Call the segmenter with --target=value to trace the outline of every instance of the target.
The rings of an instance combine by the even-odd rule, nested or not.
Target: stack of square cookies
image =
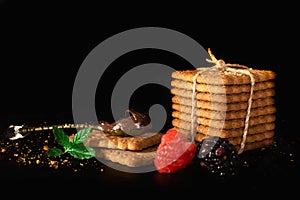
[[[275,100],[275,81],[276,73],[270,70],[261,70],[249,68],[241,70],[240,69],[222,70],[214,68],[200,68],[193,70],[174,71],[172,74],[171,88],[172,98],[172,125],[187,134],[192,134],[195,140],[199,142],[209,136],[217,136],[228,139],[237,149],[241,153],[245,151],[264,147],[273,144],[274,141],[276,113]]]
[[[83,143],[83,145],[93,148],[96,154],[95,158],[112,167],[120,167],[128,171],[144,170],[144,167],[149,168],[147,167],[154,168],[154,159],[156,155],[156,150],[161,141],[162,133],[158,132],[153,132],[150,117],[145,113],[140,113],[131,109],[129,109],[125,113],[130,114],[112,123],[102,120],[93,128],[88,136]]]
[[[137,168],[145,166],[153,166],[157,148],[160,142],[163,133],[147,132],[143,133],[138,136],[125,136],[113,135],[107,134],[100,130],[92,130],[88,138],[85,140],[84,145],[91,147],[95,150],[96,154],[96,158],[104,162],[110,162],[114,163],[131,168]]]

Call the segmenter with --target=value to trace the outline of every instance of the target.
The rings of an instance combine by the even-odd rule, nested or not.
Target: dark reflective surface
[[[216,190],[220,192],[225,192],[229,190],[246,190],[252,195],[257,193],[273,195],[288,192],[289,194],[296,193],[297,186],[297,182],[300,177],[300,137],[290,134],[283,134],[285,131],[280,129],[281,122],[278,122],[275,140],[276,142],[274,146],[245,152],[240,155],[241,162],[243,163],[240,170],[236,176],[224,178],[214,177],[201,168],[192,163],[190,166],[176,174],[160,174],[156,171],[144,173],[129,173],[116,170],[105,165],[96,159],[80,160],[75,159],[68,155],[64,155],[59,158],[50,158],[45,155],[45,146],[51,147],[53,144],[53,138],[51,132],[46,131],[33,134],[25,138],[14,141],[10,141],[1,137],[0,168],[0,174],[1,180],[4,184],[4,188],[12,191],[16,188],[26,191],[38,188],[42,191],[46,191],[53,186],[71,189],[80,185],[82,190],[98,190],[104,193],[114,190],[117,186],[119,190],[130,191],[166,191],[191,192],[199,190],[212,193]]]

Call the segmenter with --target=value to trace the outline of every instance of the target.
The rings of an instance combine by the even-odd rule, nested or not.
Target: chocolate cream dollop
[[[108,121],[102,121],[104,120],[99,121],[99,128],[105,133],[114,135],[131,136],[137,136],[142,134],[151,130],[151,120],[148,114],[144,113],[138,112],[132,109],[129,109],[125,112],[129,113],[129,116],[127,117],[122,118],[112,123],[106,122]]]

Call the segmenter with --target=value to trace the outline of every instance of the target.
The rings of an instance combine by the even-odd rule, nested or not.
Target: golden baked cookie
[[[226,111],[222,111],[206,109],[196,108],[194,111],[194,115],[198,117],[213,119],[218,120],[225,119],[223,120],[236,119],[241,119],[242,117],[244,120],[247,114],[247,110],[246,108],[238,110]],[[251,117],[254,117],[262,115],[266,115],[275,114],[276,110],[276,108],[274,104],[270,104],[263,107],[257,107],[251,108]],[[176,112],[176,111],[185,114],[191,115],[192,109],[192,107],[190,106],[181,105],[173,102],[172,107],[173,111]]]
[[[98,147],[115,149],[128,150],[136,151],[137,150],[142,150],[149,147],[159,144],[162,136],[162,133],[153,133],[151,132],[145,133],[138,137],[134,137],[132,136],[128,137],[105,134],[101,132],[96,130],[93,130],[85,141],[84,144],[85,146],[94,147]]]

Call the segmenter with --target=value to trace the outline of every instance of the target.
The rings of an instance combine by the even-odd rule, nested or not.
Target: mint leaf
[[[80,144],[74,144],[71,146],[73,147],[68,150],[68,152],[69,154],[76,158],[83,159],[88,159],[95,156],[95,152],[94,149],[93,149],[89,147],[84,146]]]
[[[55,138],[55,139],[64,149],[64,151],[58,148],[53,148],[48,150],[48,152],[47,152],[49,156],[59,156],[67,152],[74,157],[80,159],[88,159],[95,156],[95,150],[89,147],[84,146],[83,143],[87,138],[90,134],[91,128],[87,128],[79,130],[74,136],[71,141],[70,138],[63,130],[58,128],[57,126],[53,126],[53,131]]]
[[[61,144],[61,145],[65,147],[69,147],[70,145],[69,136],[67,134],[66,135],[64,131],[56,126],[53,126],[53,131],[55,138],[55,140]]]
[[[84,142],[86,140],[90,133],[91,129],[92,128],[84,128],[86,129],[82,129],[77,132],[74,136],[71,142],[75,144],[80,144]]]
[[[52,148],[48,150],[47,153],[48,155],[53,156],[59,156],[63,154],[64,153],[61,149],[57,148]]]

